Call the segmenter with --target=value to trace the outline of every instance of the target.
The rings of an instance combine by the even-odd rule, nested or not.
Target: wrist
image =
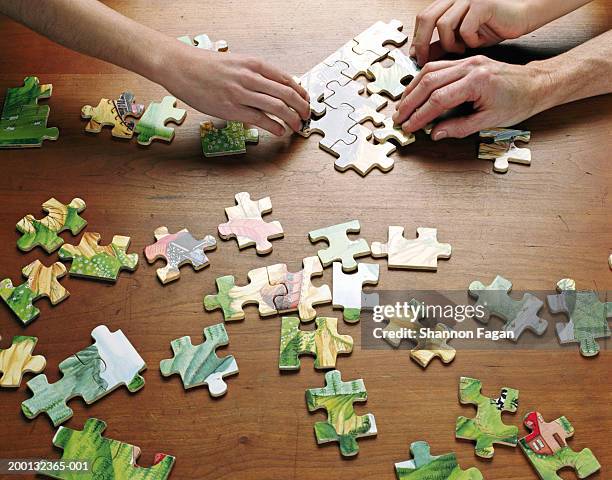
[[[531,115],[535,115],[543,111],[565,102],[562,98],[564,93],[562,88],[560,88],[560,76],[557,74],[558,70],[549,59],[542,61],[534,61],[525,65],[527,77],[532,79],[529,84],[531,92],[532,104],[533,105]]]

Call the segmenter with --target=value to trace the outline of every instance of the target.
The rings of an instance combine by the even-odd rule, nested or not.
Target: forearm
[[[531,32],[554,20],[563,16],[592,1],[593,0],[523,0],[526,9],[528,13],[528,29],[527,33]]]

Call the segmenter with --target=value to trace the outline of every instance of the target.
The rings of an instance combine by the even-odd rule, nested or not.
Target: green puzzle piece
[[[174,129],[165,125],[168,121],[172,121],[178,124],[182,123],[186,115],[186,110],[175,108],[177,98],[170,96],[165,96],[160,103],[155,102],[151,102],[135,127],[134,132],[138,134],[137,140],[140,145],[150,145],[153,139],[158,139],[170,142],[174,136]]]
[[[327,227],[311,231],[308,235],[311,242],[315,243],[321,240],[327,241],[329,245],[327,248],[318,251],[317,253],[324,267],[335,261],[341,261],[343,271],[348,272],[353,271],[358,268],[355,258],[370,254],[370,247],[365,239],[350,240],[347,233],[358,233],[360,230],[360,224],[358,220],[353,220],[348,222]]]
[[[38,99],[45,99],[51,96],[52,88],[50,84],[40,85],[38,78],[33,76],[24,78],[24,87],[8,88],[0,120],[0,148],[40,147],[43,140],[57,140],[60,131],[54,127],[50,128],[46,127],[50,109],[48,105],[38,105]]]
[[[323,408],[327,410],[328,420],[324,422],[317,422],[314,426],[317,443],[321,444],[335,441],[339,442],[340,451],[343,456],[353,456],[359,452],[357,438],[377,435],[375,417],[370,413],[358,417],[353,410],[353,402],[363,402],[367,400],[367,393],[363,380],[359,379],[347,382],[342,382],[340,370],[333,370],[325,374],[326,384],[325,388],[306,389],[306,399],[308,410],[313,411]]]
[[[493,444],[498,443],[516,447],[518,439],[518,427],[505,425],[502,421],[502,411],[515,412],[518,407],[518,401],[519,391],[511,388],[503,387],[499,398],[492,399],[481,394],[482,382],[476,379],[461,376],[459,387],[459,399],[461,404],[474,404],[477,408],[476,418],[472,419],[461,416],[456,419],[456,438],[476,440],[475,454],[483,458],[492,458],[494,454]]]
[[[82,431],[73,430],[65,427],[59,427],[53,439],[53,444],[63,450],[62,459],[71,462],[88,462],[89,470],[85,472],[76,470],[70,471],[59,471],[39,470],[38,473],[53,478],[68,480],[84,480],[88,479],[105,480],[164,480],[168,478],[173,467],[175,457],[161,453],[156,453],[152,467],[140,467],[135,463],[140,455],[140,448],[132,445],[101,436],[106,427],[106,422],[91,417],[86,421]]]
[[[398,480],[482,480],[483,476],[477,468],[470,468],[464,471],[460,468],[455,454],[453,453],[437,456],[430,455],[430,447],[428,443],[424,441],[418,441],[411,444],[410,449],[413,459],[401,462],[395,464],[395,469]]]
[[[240,154],[246,153],[246,143],[258,143],[259,137],[259,131],[255,128],[246,128],[242,122],[232,121],[228,121],[226,127],[222,129],[217,129],[211,121],[207,121],[200,124],[201,143],[203,152],[206,157]]]
[[[225,394],[227,390],[227,384],[223,381],[224,377],[238,373],[238,366],[233,355],[220,358],[215,353],[216,348],[229,344],[229,338],[223,323],[204,328],[205,342],[196,346],[192,345],[190,337],[186,336],[172,341],[171,346],[175,356],[171,359],[165,359],[160,362],[160,369],[163,376],[169,376],[173,374],[179,374],[186,389],[207,384],[211,395],[217,397]]]

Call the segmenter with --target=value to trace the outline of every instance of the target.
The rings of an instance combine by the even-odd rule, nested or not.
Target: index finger
[[[437,21],[453,4],[455,0],[438,0],[416,16],[414,36],[411,47],[414,51],[419,65],[423,65],[428,62],[430,46]]]
[[[300,85],[296,81],[292,76],[284,73],[275,67],[265,62],[261,62],[258,69],[260,74],[271,80],[275,81],[291,88],[297,92],[304,101],[309,102],[309,96],[306,90]]]

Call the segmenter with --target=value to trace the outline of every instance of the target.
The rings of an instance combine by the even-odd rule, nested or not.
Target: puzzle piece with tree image
[[[189,389],[197,386],[208,385],[210,396],[217,397],[224,395],[227,391],[227,385],[223,378],[238,373],[238,366],[233,354],[219,359],[216,353],[217,347],[229,345],[229,338],[223,323],[205,327],[204,332],[205,342],[196,346],[192,344],[189,336],[182,337],[172,341],[171,346],[175,357],[160,361],[160,368],[162,375],[166,377],[176,373],[180,375],[185,389]]]
[[[531,161],[531,151],[527,148],[520,148],[515,145],[516,140],[526,143],[530,141],[530,131],[501,128],[495,128],[481,131],[479,135],[481,142],[479,146],[478,159],[494,160],[493,171],[500,173],[506,173],[509,168],[509,162],[530,165]]]
[[[74,413],[67,403],[72,397],[81,396],[87,405],[95,402],[120,386],[124,384],[131,393],[136,392],[144,386],[144,378],[138,373],[147,368],[144,361],[120,329],[111,333],[106,326],[101,325],[93,329],[91,334],[96,342],[61,362],[59,368],[63,375],[56,383],[49,384],[46,375],[40,374],[26,383],[33,396],[22,403],[21,408],[27,418],[32,419],[42,412],[47,414],[55,426],[67,421]]]
[[[337,328],[337,319],[332,317],[317,317],[316,322],[316,329],[312,331],[303,331],[299,329],[300,319],[296,317],[283,317],[281,327],[279,365],[279,370],[300,370],[299,356],[303,354],[310,354],[315,356],[314,367],[318,369],[324,369],[335,368],[337,355],[351,353],[353,348],[353,340],[351,336],[339,334]]]
[[[52,305],[58,304],[69,296],[69,292],[59,283],[58,279],[66,275],[67,271],[64,265],[58,262],[48,267],[36,260],[22,269],[23,276],[27,278],[25,282],[15,287],[9,278],[0,281],[0,296],[8,306],[25,326],[39,316],[40,310],[34,306],[33,302],[43,297],[48,297]]]
[[[40,355],[32,356],[32,353],[38,341],[37,337],[29,336],[14,336],[11,347],[7,349],[0,349],[0,382],[0,387],[19,387],[24,373],[39,373],[44,370],[46,363],[46,358]]]
[[[250,143],[257,144],[259,140],[259,131],[255,128],[247,128],[242,122],[234,121],[228,121],[225,127],[222,129],[217,128],[212,121],[205,121],[200,124],[200,133],[202,149],[205,157],[223,156],[228,155],[243,154],[247,152],[246,143]]]
[[[142,116],[144,109],[144,105],[135,103],[134,96],[131,92],[122,92],[117,100],[113,100],[102,98],[97,106],[86,105],[81,108],[81,117],[89,120],[85,127],[85,132],[96,133],[100,133],[103,126],[112,126],[111,135],[118,138],[130,139],[133,137],[135,126],[135,119]]]
[[[168,96],[164,96],[161,102],[151,102],[134,128],[134,132],[138,134],[137,140],[140,145],[150,145],[152,140],[156,139],[171,142],[174,137],[175,129],[165,125],[170,121],[180,125],[184,120],[186,116],[186,110],[175,108],[177,101],[176,97]]]
[[[377,285],[379,277],[379,264],[358,263],[358,271],[350,274],[345,274],[342,270],[342,266],[340,262],[334,262],[332,266],[333,270],[333,304],[334,308],[343,308],[343,319],[349,323],[359,322],[361,314],[363,299],[362,289],[363,285]]]
[[[494,454],[493,444],[497,443],[515,447],[518,441],[518,427],[505,425],[502,420],[502,412],[517,412],[519,391],[508,387],[502,388],[500,398],[490,398],[481,394],[482,384],[480,380],[467,377],[461,377],[459,387],[459,399],[461,404],[474,404],[477,409],[476,417],[472,419],[461,416],[456,419],[456,438],[472,440],[476,440],[475,452],[477,456],[484,458],[492,458]]]
[[[342,381],[340,371],[335,370],[325,373],[326,387],[306,390],[306,397],[307,407],[310,412],[323,408],[327,411],[328,419],[323,422],[315,422],[314,429],[317,443],[321,444],[335,441],[339,443],[340,451],[342,456],[355,456],[359,451],[358,438],[374,436],[378,433],[374,416],[370,413],[360,416],[356,415],[353,406],[354,402],[365,402],[367,398],[367,393],[363,379],[358,379],[346,382]]]
[[[358,220],[351,221],[315,230],[309,232],[309,239],[313,244],[324,239],[329,245],[327,248],[319,250],[317,254],[325,268],[333,262],[336,261],[341,261],[343,270],[347,272],[354,271],[357,267],[356,257],[364,256],[370,254],[370,247],[365,239],[352,240],[348,237],[348,233],[359,233],[360,229],[360,224]]]

